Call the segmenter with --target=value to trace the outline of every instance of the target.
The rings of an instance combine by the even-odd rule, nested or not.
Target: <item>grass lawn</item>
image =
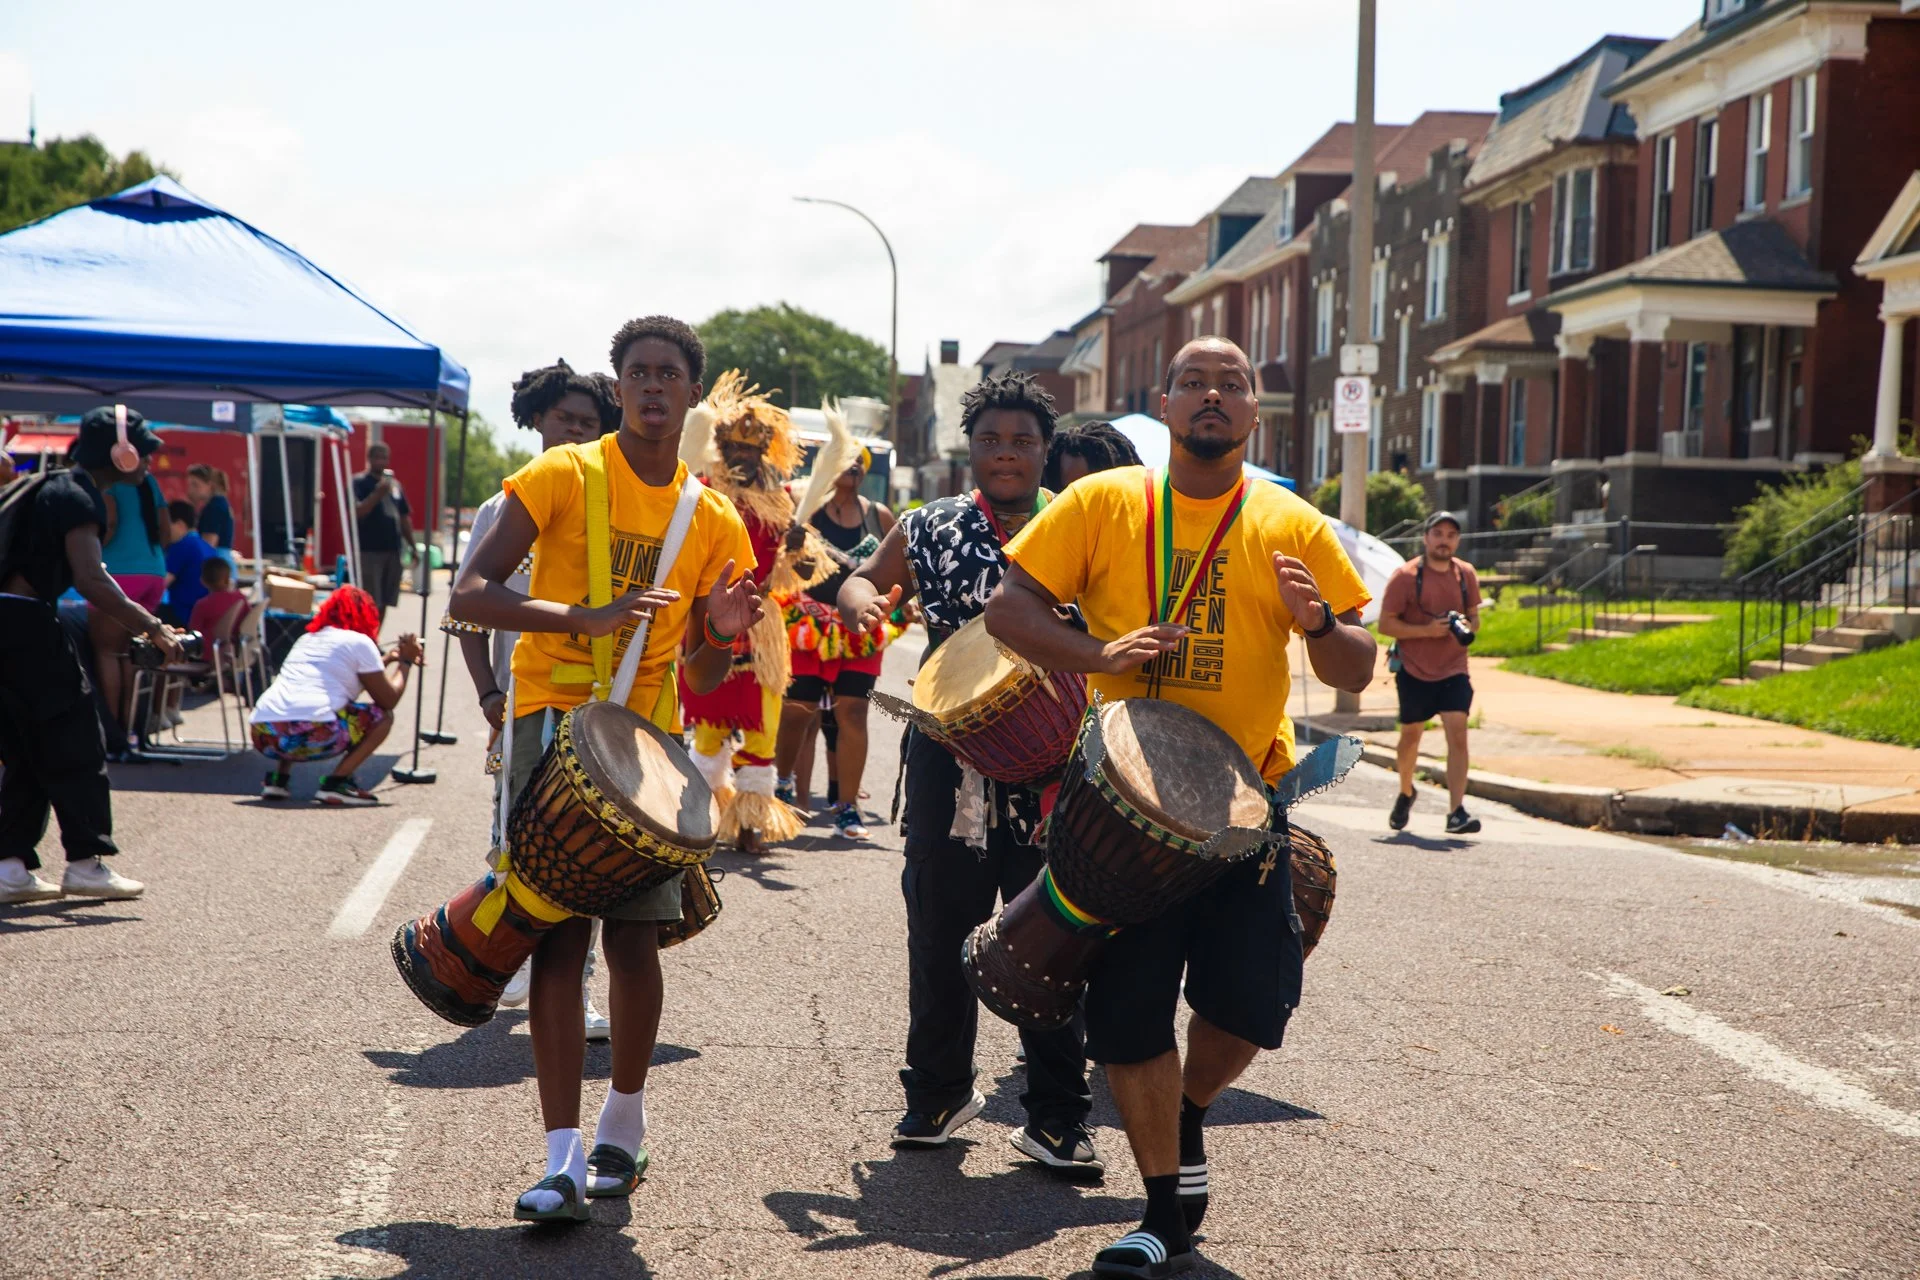
[[[1509,670],[1614,692],[1673,695],[1733,675],[1738,634],[1737,609],[1718,603],[1710,605],[1675,606],[1675,612],[1717,613],[1716,621],[1643,632],[1623,639],[1579,643],[1563,651],[1515,656],[1504,665]]]
[[[1482,610],[1481,630],[1472,650],[1478,657],[1509,657],[1534,654],[1539,625],[1534,609],[1509,605]],[[1737,616],[1737,606],[1725,601],[1677,601],[1660,601],[1656,613],[1711,615],[1718,617]],[[1730,656],[1727,670],[1714,677],[1732,674]],[[1729,640],[1727,646],[1729,656],[1735,641]],[[1549,634],[1546,638],[1550,641],[1561,637]],[[1564,617],[1559,625],[1565,629]]]
[[[1729,687],[1712,684],[1693,689],[1680,699],[1684,705],[1773,720],[1823,732],[1920,748],[1920,640],[1822,665],[1812,671],[1776,676],[1750,685]]]

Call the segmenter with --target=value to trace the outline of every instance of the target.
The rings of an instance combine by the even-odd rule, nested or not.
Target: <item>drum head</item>
[[[946,721],[957,718],[977,703],[993,695],[1018,675],[1020,670],[986,630],[984,616],[968,622],[938,648],[916,677],[913,687],[913,706]]]
[[[714,846],[719,815],[712,792],[681,745],[649,721],[626,708],[610,702],[589,702],[572,711],[571,732],[579,764],[600,792],[634,822],[675,847],[697,851]]]
[[[1204,841],[1228,826],[1262,828],[1268,823],[1269,797],[1258,771],[1234,740],[1223,730],[1198,713],[1174,703],[1144,698],[1105,703],[1099,711],[1106,752],[1105,776],[1127,800],[1171,830],[1190,839]]]

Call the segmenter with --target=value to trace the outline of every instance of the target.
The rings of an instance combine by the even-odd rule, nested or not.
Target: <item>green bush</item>
[[[1737,527],[1727,536],[1723,570],[1727,577],[1737,577],[1774,559],[1794,544],[1846,518],[1851,512],[1850,507],[1837,507],[1815,518],[1825,508],[1832,507],[1861,483],[1860,463],[1856,460],[1828,468],[1819,474],[1793,476],[1780,486],[1762,485],[1759,496],[1739,510]]]
[[[1367,531],[1376,533],[1406,521],[1423,519],[1428,513],[1429,505],[1422,487],[1405,475],[1395,472],[1373,472],[1367,478]],[[1323,482],[1312,494],[1311,501],[1320,511],[1337,518],[1340,513],[1341,479],[1336,474]]]
[[[1503,531],[1547,528],[1555,522],[1556,498],[1552,491],[1542,490],[1495,503],[1493,525],[1495,529]]]

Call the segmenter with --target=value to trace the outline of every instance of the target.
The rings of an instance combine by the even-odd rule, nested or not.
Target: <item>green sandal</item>
[[[588,1198],[622,1197],[631,1195],[646,1172],[650,1158],[643,1146],[636,1156],[631,1156],[624,1150],[610,1143],[596,1144],[587,1161],[588,1176],[586,1194]]]
[[[516,1201],[514,1216],[516,1220],[532,1222],[577,1222],[590,1220],[590,1213],[571,1176],[563,1173],[550,1176],[542,1180]],[[550,1210],[541,1210],[530,1207],[526,1202],[526,1196],[541,1190],[553,1191],[562,1196],[561,1204]]]

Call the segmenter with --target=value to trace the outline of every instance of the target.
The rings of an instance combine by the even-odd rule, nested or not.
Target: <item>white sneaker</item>
[[[508,982],[501,995],[499,1005],[505,1008],[520,1008],[528,1002],[531,979],[531,959],[521,965]]]
[[[611,1028],[610,1021],[596,1009],[592,1001],[590,991],[583,986],[583,1004],[585,1028],[585,1039],[591,1043],[610,1040]]]
[[[25,867],[19,859],[10,858],[0,862],[0,904],[25,904],[59,899],[62,895],[60,887],[44,879]]]
[[[61,888],[63,896],[94,899],[123,900],[138,898],[144,892],[145,884],[120,875],[96,857],[69,864],[63,877]]]

